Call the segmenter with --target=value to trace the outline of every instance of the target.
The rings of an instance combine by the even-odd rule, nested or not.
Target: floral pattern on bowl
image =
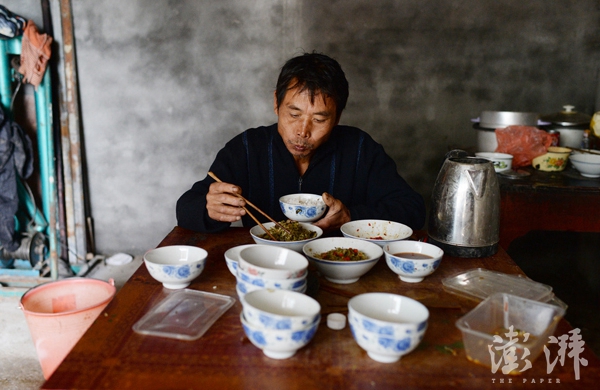
[[[299,193],[295,194],[285,195],[279,198],[279,203],[280,207],[286,218],[294,221],[305,222],[312,222],[320,218],[325,212],[327,207],[320,195]]]
[[[287,215],[292,215],[296,218],[301,217],[305,220],[312,220],[316,218],[324,212],[326,206],[303,206],[299,205],[293,206],[285,206],[281,203],[282,211]]]
[[[240,318],[244,332],[252,344],[263,351],[266,356],[275,359],[285,359],[294,355],[298,349],[303,347],[310,342],[316,333],[320,322],[320,315],[316,321],[306,326],[296,329],[268,329],[249,323],[242,312]]]
[[[535,169],[543,171],[553,172],[558,171],[562,171],[566,168],[568,159],[571,152],[571,149],[563,147],[549,147],[546,154],[541,155],[536,157],[532,159],[532,165]]]
[[[413,274],[419,271],[435,271],[439,266],[441,260],[437,260],[432,263],[425,263],[417,264],[417,262],[410,260],[403,260],[395,257],[391,257],[390,260],[393,266],[399,269],[408,274]]]

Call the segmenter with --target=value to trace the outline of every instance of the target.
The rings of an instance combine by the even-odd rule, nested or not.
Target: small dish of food
[[[334,283],[344,284],[348,284],[356,282],[374,266],[383,254],[383,250],[380,246],[367,241],[344,237],[328,237],[314,240],[304,245],[303,250],[304,253],[326,279]]]
[[[282,211],[287,218],[294,221],[305,222],[310,222],[318,220],[324,214],[327,207],[325,203],[320,195],[301,193],[296,194],[291,194],[280,197],[279,202]]]
[[[259,244],[277,246],[293,250],[302,254],[302,247],[307,243],[322,236],[324,230],[309,223],[300,222],[287,220],[279,222],[287,231],[277,226],[272,222],[262,224],[278,241],[273,241],[265,231],[258,225],[251,228],[250,233],[255,243]]]
[[[409,227],[403,224],[393,221],[370,219],[359,220],[348,222],[341,226],[340,230],[345,237],[353,238],[368,241],[376,244],[382,247],[387,244],[394,241],[404,240],[413,234],[413,230]]]
[[[410,283],[416,283],[421,282],[424,278],[437,270],[441,262],[444,253],[443,250],[436,246],[428,243],[417,241],[410,241],[406,240],[387,244],[383,249],[387,266],[394,272],[395,272],[402,281]]]

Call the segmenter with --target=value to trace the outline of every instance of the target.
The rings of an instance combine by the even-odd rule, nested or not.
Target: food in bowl
[[[320,195],[301,193],[293,194],[283,196],[278,200],[282,211],[287,218],[291,220],[303,222],[311,222],[320,218],[325,212],[327,206]]]
[[[315,266],[321,275],[331,282],[341,284],[347,284],[356,282],[374,266],[383,254],[382,248],[378,245],[367,241],[344,237],[329,237],[314,240],[304,245],[303,252]],[[327,260],[321,259],[315,256],[335,249],[336,248],[352,248],[362,252],[368,257],[363,260],[345,261],[333,260]]]
[[[285,220],[278,223],[286,229],[284,229],[279,226],[275,225],[272,227],[267,229],[272,236],[276,238],[277,241],[300,241],[312,238],[316,238],[318,232],[307,229],[297,221]],[[271,240],[271,237],[266,233],[263,234],[258,237],[267,240]]]
[[[357,249],[353,248],[345,248],[335,247],[337,248],[319,254],[315,254],[314,257],[324,260],[345,261],[352,261],[365,260],[369,257],[365,253]]]
[[[387,266],[394,272],[395,272],[402,281],[410,283],[416,283],[421,282],[424,278],[437,270],[441,262],[444,253],[442,249],[434,245],[425,242],[404,240],[388,244],[383,248]]]
[[[255,243],[260,244],[273,246],[287,248],[302,254],[302,249],[305,244],[322,236],[323,230],[317,226],[304,222],[299,222],[299,225],[305,229],[315,233],[314,237],[298,241],[273,241],[270,237],[267,239],[261,237],[266,233],[261,226],[257,225],[250,229],[250,234]],[[274,227],[276,223],[271,222],[262,224],[267,229]]]
[[[359,239],[375,243],[382,247],[386,244],[394,241],[403,240],[409,237],[413,234],[413,230],[409,227],[403,224],[393,221],[370,219],[363,220],[358,220],[345,223],[340,229],[344,237]]]

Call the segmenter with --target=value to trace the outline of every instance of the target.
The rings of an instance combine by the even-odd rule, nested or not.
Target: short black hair
[[[314,102],[314,97],[318,94],[331,98],[335,102],[337,119],[339,119],[343,110],[346,105],[349,94],[348,82],[342,69],[338,62],[332,58],[322,54],[312,52],[297,56],[288,60],[282,68],[277,81],[276,90],[277,107],[279,108],[288,90],[298,87],[300,92],[309,91],[311,102]]]

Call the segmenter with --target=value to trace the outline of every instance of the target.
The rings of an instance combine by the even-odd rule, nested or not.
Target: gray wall
[[[247,128],[274,122],[272,95],[278,70],[286,59],[304,50],[324,52],[336,58],[346,71],[352,92],[341,122],[363,128],[379,141],[396,161],[400,174],[428,199],[443,156],[448,149],[458,147],[474,150],[477,135],[469,122],[483,110],[535,111],[544,114],[559,111],[565,103],[575,105],[577,110],[590,114],[595,111],[600,51],[600,8],[597,1],[497,0],[349,0],[345,1],[293,0],[183,0],[161,1],[72,0],[83,122],[91,202],[98,252],[108,254],[120,251],[138,254],[157,245],[176,223],[174,213],[176,199],[194,182],[204,177],[216,153],[226,141]],[[11,0],[2,3],[25,17],[41,20],[38,0]]]

